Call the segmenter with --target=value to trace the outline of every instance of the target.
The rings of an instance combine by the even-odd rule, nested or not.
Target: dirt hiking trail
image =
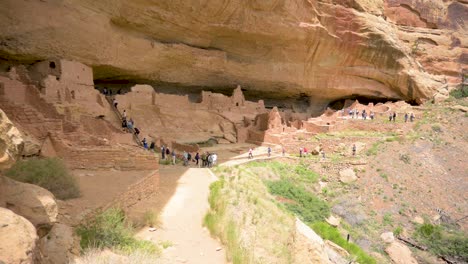
[[[202,226],[203,218],[209,208],[208,200],[209,190],[209,185],[217,179],[208,169],[202,168],[188,168],[179,179],[177,188],[174,194],[169,200],[163,209],[160,214],[161,225],[156,231],[152,232],[147,228],[139,232],[137,236],[144,239],[152,241],[158,244],[168,242],[173,245],[163,251],[159,263],[167,264],[172,263],[179,263],[202,264],[206,263],[219,264],[227,263],[224,248],[219,241],[211,237],[209,231]]]

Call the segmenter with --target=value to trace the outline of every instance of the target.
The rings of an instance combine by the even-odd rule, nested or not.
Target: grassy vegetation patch
[[[382,143],[383,142],[377,141],[379,142],[375,142],[366,152],[366,155],[369,156],[373,156],[378,154],[378,152],[379,148]]]
[[[451,257],[455,258],[463,263],[468,262],[468,237],[464,233],[460,231],[452,230],[443,226],[437,225],[427,224],[423,224],[418,226],[413,235],[418,242],[427,246],[431,252],[438,255],[447,257]]]
[[[78,185],[75,179],[66,167],[62,160],[55,158],[51,158],[39,159],[35,158],[33,159],[21,160],[14,164],[10,169],[6,171],[5,175],[15,180],[22,182],[34,184],[42,187],[50,191],[59,199],[69,199],[78,197],[80,193]]]
[[[290,239],[294,234],[295,229],[294,218],[278,207],[263,183],[255,173],[243,166],[233,168],[221,167],[214,170],[221,179],[211,184],[209,199],[210,209],[204,218],[204,224],[209,230],[212,235],[218,237],[226,247],[229,261],[236,264],[245,263],[290,263],[292,251]]]
[[[304,184],[309,184],[316,183],[318,180],[320,175],[317,173],[309,169],[308,166],[303,163],[295,164],[288,164],[276,161],[272,161],[270,162],[252,162],[247,164],[246,167],[251,168],[259,167],[263,168],[267,168],[271,169],[274,173],[282,178],[287,179],[294,182]]]
[[[455,89],[450,92],[450,96],[455,97],[453,98],[459,99],[463,98],[468,97],[468,85],[461,85],[459,88]]]
[[[284,204],[287,209],[293,213],[297,215],[306,223],[310,223],[323,220],[327,218],[330,214],[330,209],[327,203],[308,192],[302,187],[294,184],[286,179],[283,179],[279,181],[268,181],[267,184],[269,191],[274,195],[280,196],[288,199],[294,202]]]
[[[340,246],[346,250],[352,255],[356,257],[356,261],[363,264],[373,264],[377,263],[374,259],[365,253],[360,247],[353,243],[348,242],[345,238],[344,239],[337,229],[331,226],[325,222],[316,222],[311,225],[314,231],[318,233],[323,239],[329,240]]]
[[[127,254],[138,251],[154,254],[158,253],[158,247],[151,242],[150,241],[138,240],[133,237],[134,233],[134,230],[131,225],[126,219],[125,213],[121,209],[111,208],[96,215],[95,218],[82,225],[77,228],[77,233],[81,238],[80,245],[83,250],[91,249],[93,248],[102,249],[107,248],[119,251]]]

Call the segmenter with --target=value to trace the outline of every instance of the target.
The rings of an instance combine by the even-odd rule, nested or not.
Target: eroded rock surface
[[[45,234],[57,220],[58,210],[57,204],[52,193],[38,186],[26,183],[23,183],[15,181],[6,177],[0,177],[0,206],[3,206],[24,217],[30,221],[40,232],[38,233]]]
[[[20,156],[24,148],[24,142],[20,132],[9,119],[4,112],[0,108],[0,167],[8,165],[6,164],[11,164],[14,160]]]
[[[38,238],[34,226],[26,219],[16,214],[10,210],[0,207],[0,262],[10,264],[32,264],[35,257],[36,245]]]
[[[39,246],[42,253],[42,263],[47,264],[52,264],[71,263],[75,257],[75,256],[79,255],[79,245],[77,245],[77,241],[74,236],[74,232],[72,228],[66,225],[57,223],[53,227],[47,235],[40,239]]]
[[[466,4],[458,2],[396,0],[376,1],[357,0],[353,1],[222,1],[217,0],[193,1],[95,1],[81,0],[60,2],[54,1],[26,1],[5,0],[0,7],[0,23],[5,26],[0,33],[0,51],[3,58],[24,61],[57,57],[76,60],[93,66],[97,79],[144,79],[190,87],[224,87],[239,84],[252,92],[269,92],[268,95],[297,96],[302,93],[312,96],[315,104],[324,105],[331,100],[358,95],[382,98],[391,98],[420,101],[428,98],[445,83],[445,79],[428,73],[454,75],[466,61],[466,37],[464,25],[456,22],[466,13]],[[432,55],[413,56],[422,51]],[[412,58],[419,57],[422,63]]]

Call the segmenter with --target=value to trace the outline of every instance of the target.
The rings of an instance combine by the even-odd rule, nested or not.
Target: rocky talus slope
[[[108,1],[71,0],[59,1],[27,1],[5,0],[0,4],[0,22],[3,26],[0,32],[0,57],[5,60],[26,62],[53,57],[72,59],[93,66],[96,79],[146,80],[183,86],[224,87],[240,84],[252,93],[269,91],[269,96],[295,96],[306,94],[315,104],[324,105],[333,100],[355,96],[400,99],[419,102],[430,97],[446,84],[460,82],[460,73],[466,66],[467,42],[465,21],[467,10],[467,1],[391,0],[327,0],[287,1],[283,0],[229,1],[225,0],[181,1],[132,1],[126,0]]]

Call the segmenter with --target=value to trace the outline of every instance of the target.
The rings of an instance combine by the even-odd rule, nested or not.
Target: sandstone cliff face
[[[22,153],[24,146],[23,139],[19,131],[13,124],[2,110],[0,108],[0,168],[4,167],[10,164],[19,157]]]
[[[61,57],[80,61],[94,67],[96,79],[143,79],[186,86],[224,87],[239,84],[251,91],[268,92],[268,96],[293,96],[303,93],[311,97],[314,103],[324,105],[331,100],[357,95],[420,101],[431,96],[446,80],[430,73],[455,75],[462,62],[453,58],[443,65],[445,70],[439,70],[436,63],[420,63],[414,59],[411,39],[419,39],[434,35],[433,23],[446,25],[439,35],[441,41],[436,41],[440,47],[446,47],[448,37],[454,37],[458,47],[448,52],[441,48],[436,51],[455,58],[466,50],[466,37],[461,33],[464,26],[456,22],[463,13],[440,0],[435,1],[413,0],[328,0],[324,1],[276,0],[237,1],[217,0],[190,1],[184,0],[161,1],[147,0],[136,1],[124,0],[104,1],[76,0],[22,1],[4,0],[0,6],[0,23],[4,26],[0,33],[0,57],[24,61],[54,57]],[[396,26],[405,22],[397,19],[399,8],[409,6],[410,26],[428,25],[426,32],[418,29],[417,36]],[[420,21],[415,19],[412,7],[425,3]],[[458,7],[467,8],[464,2],[454,2]]]

